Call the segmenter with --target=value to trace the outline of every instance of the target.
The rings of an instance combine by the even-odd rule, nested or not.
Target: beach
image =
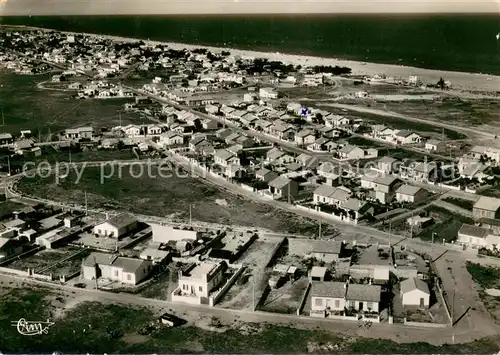
[[[500,76],[465,72],[449,71],[419,68],[399,65],[364,62],[322,57],[290,54],[274,52],[267,52],[237,49],[222,47],[215,47],[172,42],[154,41],[135,38],[98,34],[62,31],[59,32],[71,35],[82,34],[86,36],[104,38],[116,41],[130,42],[134,42],[142,40],[146,44],[154,46],[159,44],[164,45],[177,50],[186,49],[191,50],[197,48],[205,48],[213,52],[230,51],[231,55],[237,55],[242,57],[263,58],[274,61],[280,61],[286,64],[300,65],[305,66],[333,66],[348,67],[352,69],[352,75],[364,75],[368,76],[379,75],[384,75],[397,78],[406,79],[411,75],[417,76],[420,80],[426,84],[436,84],[440,78],[451,82],[452,88],[462,90],[470,91],[493,92],[500,91]],[[50,29],[24,26],[18,26],[21,27],[46,31],[58,31]]]

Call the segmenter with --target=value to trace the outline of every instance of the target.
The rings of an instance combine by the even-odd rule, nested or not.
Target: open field
[[[496,320],[500,320],[500,297],[491,296],[484,291],[487,289],[500,289],[500,268],[491,266],[485,266],[467,261],[466,267],[468,272],[471,274],[472,278],[477,285],[479,295],[486,308],[493,316]]]
[[[82,252],[75,251],[71,248],[68,253],[74,253],[77,254],[68,259],[58,263],[52,267],[47,269],[43,271],[43,274],[52,274],[56,278],[62,275],[70,275],[76,272],[81,270],[82,261],[91,254],[91,249],[85,249],[80,251]]]
[[[416,101],[394,102],[372,103],[372,107],[377,108],[382,108],[410,116],[423,118],[440,122],[446,122],[455,123],[458,125],[476,126],[487,125],[498,125],[500,117],[500,101],[496,100],[478,99],[474,100],[470,99],[468,100],[455,97],[443,97],[442,99],[431,101]]]
[[[201,352],[214,353],[306,353],[310,350],[314,353],[373,353],[384,354],[393,352],[400,353],[475,353],[482,354],[498,352],[498,347],[494,339],[486,339],[467,344],[449,345],[436,347],[425,343],[400,344],[390,341],[374,339],[361,339],[333,333],[323,330],[301,329],[284,326],[246,324],[239,322],[231,324],[220,324],[217,328],[208,325],[215,322],[208,318],[189,320],[185,326],[173,328],[159,328],[154,334],[142,335],[138,333],[141,328],[161,314],[162,310],[101,303],[79,298],[77,294],[69,295],[53,293],[45,289],[26,287],[22,289],[1,288],[0,321],[6,324],[12,320],[24,318],[28,313],[33,320],[49,319],[55,323],[43,337],[31,337],[21,336],[16,329],[7,325],[0,328],[0,337],[2,341],[2,351],[29,353],[35,352],[50,353],[56,350],[69,353],[197,353]],[[331,344],[331,348],[327,349],[319,347],[319,344]]]
[[[65,180],[58,185],[55,180],[55,176],[27,178],[22,179],[18,185],[19,190],[29,195],[52,199],[57,201],[83,204],[87,193],[89,207],[112,209],[186,220],[189,216],[189,204],[192,204],[192,218],[198,221],[254,227],[259,227],[282,232],[314,235],[317,231],[317,222],[288,213],[263,204],[254,203],[226,192],[197,178],[189,177],[187,172],[184,177],[172,172],[163,172],[165,178],[161,178],[156,167],[152,167],[149,177],[145,168],[141,178],[133,178],[139,174],[139,167],[123,167],[121,177],[117,167],[112,177],[101,182],[101,168],[86,168],[76,185],[77,177],[75,171],[71,172]],[[324,234],[333,232],[332,227],[324,225]],[[103,167],[104,174],[110,175],[111,167]],[[173,177],[167,177],[169,173]]]
[[[122,110],[122,105],[132,99],[81,100],[71,99],[71,92],[38,89],[35,84],[49,79],[47,75],[33,76],[24,76],[14,74],[0,68],[0,81],[3,85],[0,89],[0,105],[3,109],[5,121],[4,131],[18,134],[20,130],[29,129],[37,136],[39,128],[42,138],[46,138],[50,132],[53,134],[67,128],[82,126],[92,126],[96,129],[103,127],[111,127],[119,125],[120,120],[118,110]],[[147,120],[134,113],[122,112],[122,124],[137,123],[147,123]]]
[[[72,247],[63,247],[65,248],[53,249],[45,249],[27,257],[16,260],[4,266],[15,269],[25,271],[29,268],[34,269],[36,273],[44,270],[43,274],[49,274],[51,269],[58,275],[62,274],[66,270],[70,270],[70,272],[75,272],[80,268],[82,259],[85,257],[85,254],[80,254],[73,259],[64,261],[58,264],[58,262],[82,250],[81,249]]]

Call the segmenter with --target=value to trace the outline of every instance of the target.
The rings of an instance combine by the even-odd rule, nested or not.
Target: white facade
[[[403,306],[416,306],[421,307],[428,308],[429,306],[430,295],[427,293],[419,289],[414,289],[414,290],[404,293],[401,294],[402,302]]]

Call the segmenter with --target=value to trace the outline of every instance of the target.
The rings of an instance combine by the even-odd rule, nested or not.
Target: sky
[[[130,0],[0,0],[0,14],[5,16],[40,15],[88,15],[111,14],[235,14],[262,13],[275,14],[282,13],[442,13],[454,13],[483,12],[500,14],[500,0],[138,0],[134,1]]]

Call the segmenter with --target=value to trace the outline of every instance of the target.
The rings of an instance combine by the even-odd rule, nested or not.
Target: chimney
[[[105,215],[106,219],[107,221],[109,219],[109,215],[107,211]]]

